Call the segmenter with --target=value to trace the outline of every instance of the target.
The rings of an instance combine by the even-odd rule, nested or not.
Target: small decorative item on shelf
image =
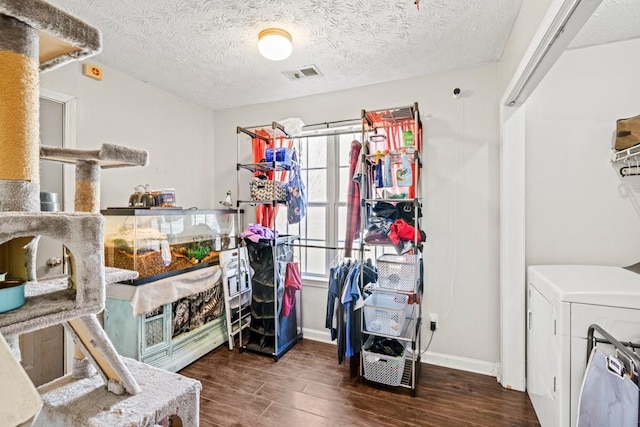
[[[176,207],[176,193],[174,188],[168,188],[162,190],[156,197],[156,205],[159,207]]]
[[[232,195],[230,190],[228,190],[226,194],[225,199],[222,201],[220,201],[220,204],[228,208],[230,208],[233,206]]]

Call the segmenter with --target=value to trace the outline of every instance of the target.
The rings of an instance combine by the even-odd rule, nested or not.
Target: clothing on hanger
[[[347,219],[344,252],[345,257],[350,257],[353,244],[359,233],[360,221],[360,187],[357,182],[352,179],[348,183],[347,206]],[[358,156],[362,146],[359,141],[355,140],[351,142],[350,157],[350,167],[348,176],[353,177],[356,171],[358,160]]]
[[[364,305],[363,286],[377,281],[377,269],[369,263],[362,263],[350,259],[346,259],[336,266],[330,269],[326,317],[325,325],[330,331],[332,341],[337,339],[338,361],[339,365],[344,362],[345,357],[353,357],[361,351],[361,316],[359,311]]]
[[[286,268],[284,286],[283,309],[282,307],[283,316],[288,317],[291,310],[295,303],[296,291],[302,289],[302,282],[298,263],[293,261],[286,264]]]

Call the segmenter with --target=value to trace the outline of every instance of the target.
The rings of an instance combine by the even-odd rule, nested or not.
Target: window
[[[288,225],[285,207],[279,209],[276,224],[278,230],[286,230],[290,234],[298,234],[302,245],[318,247],[301,247],[300,271],[307,276],[327,277],[331,262],[343,251],[323,249],[326,247],[343,247],[346,230],[346,204],[349,181],[349,154],[351,143],[354,139],[360,141],[362,137],[360,131],[341,135],[321,136],[308,136],[296,139],[295,144],[300,154],[301,174],[306,186],[308,206],[306,215],[299,224]]]

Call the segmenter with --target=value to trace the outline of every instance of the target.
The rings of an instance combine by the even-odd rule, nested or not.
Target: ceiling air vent
[[[308,65],[295,70],[288,71],[284,71],[283,74],[291,80],[298,80],[322,76],[322,74],[319,70],[316,65]]]

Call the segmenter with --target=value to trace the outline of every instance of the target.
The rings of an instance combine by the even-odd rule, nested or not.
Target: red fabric
[[[252,151],[254,163],[258,163],[265,158],[265,151],[268,145],[266,141],[260,138],[252,138]],[[256,223],[266,227],[270,227],[269,212],[271,210],[271,206],[263,205],[258,205],[256,208]],[[269,137],[268,131],[258,130],[255,133],[260,136],[267,138]],[[253,176],[257,176],[261,173],[257,172]]]
[[[398,245],[402,241],[414,241],[416,229],[415,228],[402,219],[398,219],[391,225],[389,234],[388,236],[395,245]],[[422,242],[422,237],[420,231],[417,234],[417,242]]]
[[[302,282],[298,264],[297,262],[288,262],[286,266],[285,277],[285,286],[283,300],[283,314],[287,318],[291,310],[295,304],[296,291],[302,288]]]
[[[361,143],[355,139],[351,144],[350,157],[350,163],[348,179],[347,212],[346,230],[344,250],[344,257],[351,257],[353,242],[357,237],[359,233],[360,223],[360,189],[358,184],[352,179],[355,173],[358,162],[358,158],[361,148]]]

